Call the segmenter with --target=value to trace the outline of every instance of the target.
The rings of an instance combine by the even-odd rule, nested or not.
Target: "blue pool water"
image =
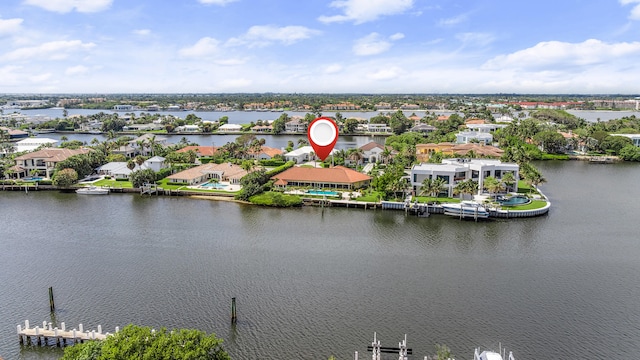
[[[27,178],[22,178],[23,181],[40,181],[44,179],[43,177],[25,177]]]
[[[338,196],[338,192],[334,191],[315,190],[308,190],[304,193],[311,195],[319,195],[334,196]]]
[[[530,199],[525,196],[516,195],[506,199],[498,200],[499,201],[501,205],[507,205],[509,206],[526,204],[530,202]]]
[[[229,185],[217,183],[213,182],[209,182],[200,186],[205,187],[217,189],[223,189],[227,187]]]

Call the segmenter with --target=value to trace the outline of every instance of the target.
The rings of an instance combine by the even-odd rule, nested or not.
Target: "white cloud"
[[[0,19],[0,37],[6,35],[18,32],[20,31],[22,22],[23,22],[23,19],[19,18],[15,18],[11,19]]]
[[[355,55],[361,56],[365,56],[376,55],[388,51],[392,45],[390,41],[395,41],[404,38],[404,34],[400,33],[395,34],[386,39],[379,34],[374,32],[362,38],[356,40],[352,49]]]
[[[201,3],[207,5],[218,5],[223,6],[230,3],[231,3],[239,0],[197,0]]]
[[[215,61],[216,65],[229,66],[236,66],[245,64],[248,60],[247,58],[227,58],[225,59],[220,59]]]
[[[85,66],[81,65],[77,65],[77,66],[70,67],[65,70],[65,75],[71,76],[75,75],[79,75],[87,73],[89,70],[89,68]]]
[[[25,47],[17,49],[3,55],[0,59],[9,61],[34,60],[62,60],[68,58],[71,53],[78,51],[86,51],[92,49],[96,45],[93,43],[84,43],[79,40],[70,40],[68,41],[55,41],[44,43],[38,46],[30,47]]]
[[[52,75],[51,73],[43,73],[45,74],[33,75],[29,76],[29,80],[34,83],[41,83],[51,79]]]
[[[136,29],[131,32],[134,34],[140,36],[147,36],[151,34],[151,30],[149,29]]]
[[[476,46],[481,47],[486,46],[493,42],[495,38],[493,35],[485,33],[478,33],[468,32],[466,33],[461,33],[456,35],[456,38],[463,43],[463,45],[467,46],[471,45],[472,46]]]
[[[339,72],[343,69],[342,65],[338,64],[332,64],[325,67],[324,72],[326,74],[334,74]]]
[[[243,35],[237,38],[232,38],[228,40],[227,45],[231,46],[244,45],[251,47],[262,47],[270,45],[275,42],[281,43],[285,45],[290,45],[294,43],[311,37],[320,34],[320,31],[315,30],[302,26],[291,26],[279,27],[271,25],[264,25],[262,26],[253,26]]]
[[[184,48],[179,51],[179,55],[183,57],[190,57],[197,58],[208,57],[214,55],[218,53],[219,46],[219,41],[213,38],[208,37],[204,37],[199,40],[192,46]]]
[[[385,39],[377,33],[372,33],[368,35],[355,41],[353,48],[354,54],[360,56],[365,56],[376,55],[387,51],[391,47],[391,43]]]
[[[590,39],[580,43],[571,43],[555,41],[541,42],[532,47],[509,54],[495,57],[484,64],[482,68],[491,69],[511,68],[532,69],[539,69],[593,65],[609,62],[616,59],[623,58],[627,56],[640,54],[640,42],[627,43],[627,42],[608,44],[596,39]]]
[[[67,13],[76,10],[77,12],[88,13],[99,12],[108,9],[114,0],[24,0],[25,4],[36,6],[46,10],[61,13]]]
[[[389,38],[390,40],[395,41],[399,40],[404,38],[406,36],[402,33],[398,33],[391,35]]]
[[[439,26],[446,27],[451,27],[466,21],[468,19],[468,15],[466,14],[462,14],[457,16],[445,19],[441,19],[438,23]]]
[[[367,75],[367,78],[375,80],[389,80],[399,77],[402,72],[402,70],[398,67],[393,66],[395,67],[384,68],[380,69],[375,72],[371,73]]]
[[[323,23],[342,22],[352,21],[356,24],[359,24],[375,20],[383,16],[401,14],[413,7],[413,0],[336,0],[331,2],[330,6],[336,8],[344,10],[344,14],[340,15],[326,16],[321,16],[317,19]]]
[[[634,20],[640,20],[640,0],[620,0],[621,5],[626,6],[624,5],[634,4],[629,15],[629,19]]]

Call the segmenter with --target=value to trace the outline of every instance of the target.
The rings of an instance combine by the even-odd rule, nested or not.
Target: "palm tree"
[[[385,146],[383,150],[380,154],[384,164],[386,164],[389,159],[389,158],[391,155],[391,151],[390,147],[386,146]]]
[[[133,170],[135,168],[136,164],[133,160],[128,160],[127,165],[126,165],[129,170]]]
[[[354,160],[356,161],[356,165],[360,165],[361,161],[364,157],[364,153],[362,149],[360,148],[353,148],[348,150],[349,156],[348,156],[350,160]]]
[[[139,155],[134,158],[135,163],[137,163],[140,167],[145,162],[145,158],[142,156]]]
[[[489,193],[493,193],[495,197],[502,187],[504,185],[496,178],[492,176],[490,176],[485,178],[483,182],[483,186]]]
[[[420,190],[419,194],[422,195],[432,196],[433,192],[433,179],[429,177],[426,177],[421,184]]]
[[[508,191],[514,191],[513,186],[516,182],[515,176],[513,172],[508,172],[504,174],[503,173],[501,181],[507,186]]]

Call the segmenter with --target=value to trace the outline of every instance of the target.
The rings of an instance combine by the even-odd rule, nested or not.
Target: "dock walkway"
[[[21,344],[31,345],[33,337],[37,345],[48,345],[50,339],[54,340],[57,346],[65,345],[69,342],[76,343],[81,343],[88,340],[105,340],[111,333],[103,333],[101,325],[98,325],[97,330],[85,331],[82,324],[79,324],[78,329],[67,330],[64,322],[61,323],[61,327],[52,327],[52,323],[43,322],[41,327],[30,327],[29,320],[25,320],[24,327],[17,325],[17,333]],[[119,327],[115,327],[115,332],[119,332]]]

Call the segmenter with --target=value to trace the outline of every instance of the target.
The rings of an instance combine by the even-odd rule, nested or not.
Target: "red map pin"
[[[308,127],[308,139],[318,157],[323,161],[327,158],[333,149],[338,139],[338,128],[336,124],[332,119],[325,117],[320,117],[313,120]]]

